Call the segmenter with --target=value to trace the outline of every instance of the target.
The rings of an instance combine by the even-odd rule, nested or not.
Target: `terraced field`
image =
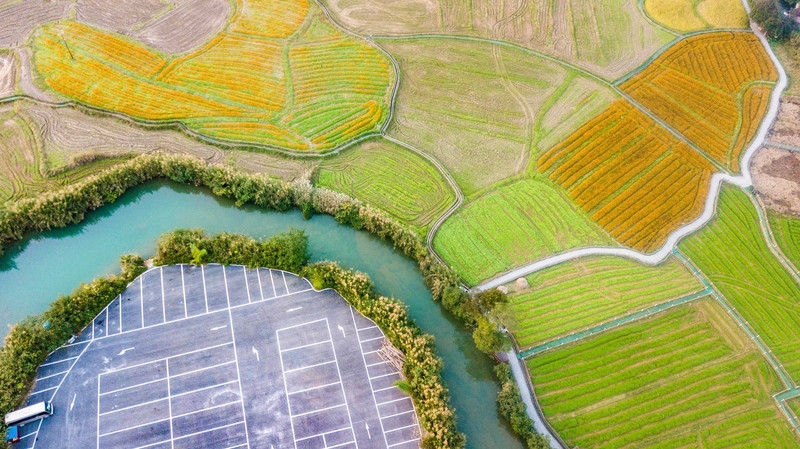
[[[669,42],[674,37],[648,22],[638,9],[637,0],[613,0],[602,2],[594,0],[531,0],[523,2],[516,0],[475,0],[471,1],[437,0],[412,0],[400,3],[390,0],[368,0],[356,2],[344,0],[327,0],[324,2],[341,23],[362,35],[410,35],[423,33],[471,36],[500,39],[542,52],[575,64],[608,79],[615,79],[636,68],[659,48]]]
[[[768,55],[754,34],[742,32],[700,34],[684,39],[668,49],[642,71],[620,85],[633,99],[654,113],[700,148],[707,156],[732,172],[738,172],[740,155],[753,138],[768,107],[771,90],[777,78],[777,72]]]
[[[782,251],[791,262],[800,270],[800,218],[774,213],[769,213],[769,219],[770,227],[776,240]]]
[[[754,207],[747,195],[741,190],[731,187],[722,189],[718,207],[718,216],[713,223],[680,244],[680,248],[713,284],[718,291],[730,302],[761,338],[795,381],[800,380],[800,285],[771,253],[763,237]]]
[[[367,43],[342,33],[327,23],[323,14],[304,1],[289,0],[272,2],[258,0],[239,4],[228,30],[218,34],[202,48],[185,56],[173,57],[127,38],[70,20],[47,24],[36,33],[31,44],[34,49],[34,65],[43,84],[65,96],[86,105],[124,114],[139,120],[182,123],[194,131],[218,139],[253,143],[301,151],[324,152],[356,137],[376,132],[388,117],[388,99],[393,76],[387,59]]]
[[[794,416],[800,419],[800,398],[796,397],[791,399],[787,400],[787,403],[794,414]]]
[[[551,424],[569,444],[583,448],[660,448],[703,447],[726,448],[744,447],[795,448],[798,443],[783,415],[779,413],[771,396],[783,388],[773,371],[716,302],[704,300],[670,310],[649,319],[609,331],[564,348],[544,353],[529,360],[528,364],[539,401]]]
[[[437,232],[434,242],[434,249],[452,266],[465,281],[473,285],[496,274],[531,261],[569,249],[594,245],[613,245],[612,240],[580,210],[576,210],[560,189],[548,180],[541,178],[527,178],[500,187],[468,204],[447,220]]]
[[[541,156],[538,161],[538,168],[565,189],[571,198],[612,236],[621,243],[643,252],[653,251],[663,244],[668,234],[699,216],[703,208],[711,177],[715,169],[708,161],[625,100],[618,100],[602,113],[590,120],[565,140]]]
[[[493,46],[486,43],[450,39],[427,38],[421,39],[379,40],[380,45],[395,56],[402,70],[395,119],[389,131],[393,136],[410,143],[438,159],[453,175],[467,196],[471,196],[499,181],[525,170],[531,157],[568,135],[583,122],[606,107],[613,98],[611,90],[568,68],[517,49]]]
[[[654,20],[660,24],[679,32],[687,32],[713,28],[749,28],[749,20],[741,2],[737,0],[644,0],[644,11]]]
[[[607,257],[591,257],[563,263],[528,276],[531,289],[511,295],[510,300],[516,321],[510,329],[522,350],[537,345],[558,337],[609,321],[614,318],[699,291],[703,289],[701,282],[673,258],[656,267],[650,267],[626,259]]]
[[[400,146],[385,140],[371,140],[346,151],[338,157],[324,160],[320,166],[318,184],[359,199],[384,210],[403,222],[423,229],[441,215],[455,200],[454,194],[444,178],[433,165],[421,157]]]

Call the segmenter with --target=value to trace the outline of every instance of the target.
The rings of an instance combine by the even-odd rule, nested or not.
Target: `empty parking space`
[[[375,325],[355,312],[333,291],[315,292],[307,281],[282,271],[218,265],[201,266],[179,265],[152,269],[136,280],[98,316],[73,344],[58,349],[41,365],[30,401],[52,400],[55,412],[51,418],[25,426],[23,441],[14,447],[117,448],[141,449],[148,448],[358,448],[419,447],[419,429],[412,401],[392,384],[401,376],[381,355],[385,337]]]

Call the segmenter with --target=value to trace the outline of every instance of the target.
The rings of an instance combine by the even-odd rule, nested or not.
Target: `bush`
[[[757,23],[763,29],[765,34],[770,38],[779,41],[784,41],[789,39],[794,31],[798,30],[798,25],[793,18],[785,14],[784,8],[779,4],[777,0],[758,0],[754,6],[750,15],[751,19]]]
[[[525,441],[528,448],[533,449],[544,449],[550,447],[549,442],[543,437],[535,431],[534,424],[530,417],[527,415],[524,402],[522,400],[520,392],[511,372],[511,368],[506,364],[499,364],[495,366],[495,372],[498,378],[501,382],[501,390],[498,395],[497,400],[498,411],[510,422],[514,431]]]

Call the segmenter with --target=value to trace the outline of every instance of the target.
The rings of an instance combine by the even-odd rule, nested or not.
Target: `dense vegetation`
[[[626,259],[607,257],[594,257],[564,263],[527,276],[531,289],[512,294],[510,300],[514,313],[514,319],[509,327],[521,348],[529,347],[642,309],[696,292],[703,288],[699,280],[673,258],[656,267],[650,267]]]
[[[777,0],[756,0],[750,15],[751,19],[757,23],[764,31],[767,36],[777,41],[786,41],[800,28],[793,18],[785,15],[785,8],[788,8],[788,2],[784,2]]]
[[[678,246],[711,282],[714,286],[749,324],[773,353],[793,379],[800,379],[800,285],[770,251],[764,238],[754,204],[744,191],[733,187],[724,187],[720,194],[718,216],[715,221]]]
[[[543,449],[551,447],[547,441],[539,434],[535,431],[533,422],[526,412],[525,405],[521,399],[519,387],[514,379],[511,369],[508,364],[497,364],[494,371],[501,382],[501,390],[498,396],[497,400],[500,413],[511,423],[513,430],[526,442],[528,449]]]
[[[777,244],[788,259],[798,269],[800,269],[800,218],[783,215],[776,213],[769,213],[769,223]]]
[[[529,365],[539,401],[550,422],[567,442],[581,448],[653,448],[706,447],[725,448],[748,447],[797,448],[797,441],[783,416],[775,408],[772,395],[783,388],[775,373],[715,301],[700,301],[658,314],[653,318],[615,329],[564,348],[544,353],[530,360]]]

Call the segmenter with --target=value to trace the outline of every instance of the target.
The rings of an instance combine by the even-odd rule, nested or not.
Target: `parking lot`
[[[304,278],[276,270],[214,265],[200,267],[181,265],[153,268],[136,280],[88,326],[76,341],[55,351],[40,367],[34,389],[27,402],[52,400],[54,407],[53,417],[26,425],[21,432],[24,437],[14,448],[262,448],[266,449],[367,448],[419,448],[420,431],[411,399],[392,384],[401,376],[380,354],[384,338],[379,328],[353,310],[335,291],[315,292]]]

